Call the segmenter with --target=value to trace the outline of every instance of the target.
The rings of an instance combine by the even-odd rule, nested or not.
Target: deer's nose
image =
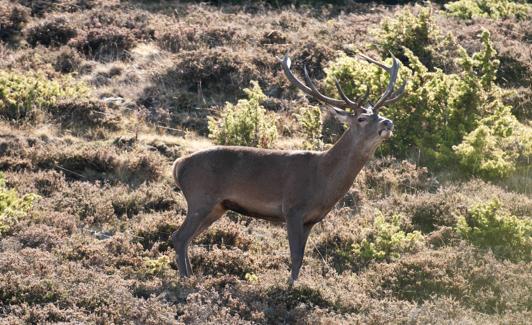
[[[393,122],[389,120],[384,120],[383,122],[384,126],[385,126],[390,130],[394,129],[393,128]]]

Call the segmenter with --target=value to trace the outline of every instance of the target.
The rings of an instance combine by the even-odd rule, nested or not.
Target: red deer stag
[[[394,56],[391,67],[365,56],[363,58],[387,71],[390,76],[388,86],[375,104],[366,104],[369,92],[364,97],[353,100],[348,98],[337,81],[336,86],[342,100],[328,97],[320,93],[309,77],[306,67],[303,74],[306,84],[296,78],[290,69],[291,59],[286,55],[282,61],[282,66],[288,80],[303,92],[332,107],[331,112],[341,121],[346,123],[348,127],[339,140],[328,150],[323,152],[270,150],[235,146],[221,146],[201,151],[176,160],[173,166],[173,175],[188,204],[188,210],[184,223],[171,237],[177,255],[176,260],[181,276],[189,276],[192,272],[187,252],[189,243],[223,215],[225,211],[230,210],[252,217],[286,223],[291,257],[291,284],[297,279],[302,262],[307,239],[313,226],[324,218],[337,202],[348,190],[359,172],[382,142],[392,135],[393,122],[377,114],[380,108],[399,99],[405,90],[406,81],[394,92],[400,63]]]

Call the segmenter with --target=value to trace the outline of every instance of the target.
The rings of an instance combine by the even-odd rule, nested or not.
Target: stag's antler
[[[366,112],[366,110],[362,107],[369,97],[369,88],[368,86],[363,97],[353,100],[347,97],[338,81],[335,78],[335,84],[342,100],[337,99],[326,96],[320,92],[311,80],[308,73],[306,66],[304,66],[304,77],[306,84],[299,80],[292,72],[290,68],[291,61],[287,53],[282,61],[282,66],[285,73],[290,82],[307,94],[318,100],[342,110],[346,108],[350,108],[358,112]],[[397,77],[400,65],[399,60],[392,55],[393,59],[393,65],[389,67],[364,55],[360,55],[366,60],[377,65],[382,68],[390,74],[390,80],[387,88],[381,96],[379,100],[373,105],[369,104],[376,114],[381,106],[397,101],[404,92],[407,83],[406,79],[397,91],[393,91]]]
[[[294,85],[307,94],[325,103],[341,109],[348,108],[358,109],[353,102],[349,100],[345,101],[329,97],[322,94],[313,83],[310,78],[307,69],[304,65],[304,77],[306,82],[308,86],[298,79],[292,72],[290,68],[291,64],[291,60],[287,53],[282,62],[282,66],[286,76]]]
[[[403,94],[407,84],[407,79],[405,79],[400,87],[395,91],[393,90],[397,79],[398,73],[400,66],[400,62],[394,55],[390,53],[392,57],[393,62],[391,67],[386,66],[386,65],[367,56],[359,53],[360,56],[369,62],[375,64],[390,74],[390,79],[388,85],[386,89],[379,99],[373,106],[374,113],[378,111],[381,107],[385,105],[390,104],[398,100]]]

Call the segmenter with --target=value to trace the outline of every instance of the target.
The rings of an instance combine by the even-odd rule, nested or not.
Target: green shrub
[[[321,117],[321,112],[320,107],[310,106],[302,108],[296,116],[300,125],[301,131],[305,138],[303,145],[304,149],[311,150],[323,150],[324,147],[324,143],[322,139],[322,131],[323,125]]]
[[[267,112],[261,103],[266,97],[257,82],[252,82],[252,88],[243,89],[249,99],[239,100],[237,104],[226,103],[219,119],[209,117],[209,136],[216,144],[225,145],[237,145],[267,148],[272,146],[278,135],[275,123],[275,115]]]
[[[482,17],[496,19],[500,19],[516,17],[518,19],[526,19],[530,6],[526,4],[522,4],[507,0],[459,0],[445,5],[446,10],[448,11],[450,15],[463,19],[470,19]]]
[[[33,203],[38,196],[33,194],[28,194],[21,197],[19,195],[14,189],[7,189],[2,173],[0,173],[0,235],[2,235],[9,231],[12,226],[17,223],[19,219],[24,217],[31,208]]]
[[[402,253],[416,251],[423,243],[423,237],[420,231],[416,231],[406,234],[400,227],[400,215],[393,215],[391,222],[386,221],[384,216],[380,215],[374,220],[372,232],[368,238],[364,239],[359,243],[353,243],[352,248],[353,254],[360,256],[364,261],[381,260],[391,260],[399,258]]]
[[[491,249],[496,256],[514,261],[526,261],[528,262],[532,260],[532,223],[530,220],[520,219],[512,215],[501,210],[501,203],[495,199],[485,204],[478,205],[471,209],[466,215],[459,218],[458,224],[456,229],[461,236],[476,246]]]
[[[89,90],[84,84],[74,82],[73,80],[66,78],[55,80],[49,80],[43,75],[34,73],[22,74],[14,72],[0,71],[0,117],[19,121],[22,120],[35,120],[39,115],[48,110],[55,105],[62,99],[77,99],[87,97]]]
[[[170,261],[169,257],[165,255],[163,255],[158,258],[152,259],[149,258],[145,259],[144,263],[145,273],[151,275],[155,275],[162,274],[165,270],[169,269]]]
[[[404,54],[404,49],[407,48],[412,51],[427,68],[433,70],[437,67],[442,69],[446,69],[454,64],[452,60],[456,53],[459,47],[451,34],[445,35],[435,23],[431,8],[421,8],[416,15],[409,10],[405,9],[393,18],[384,19],[379,28],[372,32],[376,40],[376,47],[382,56],[388,56],[390,52],[395,54],[401,59],[405,59]]]
[[[532,129],[522,124],[511,114],[510,107],[501,105],[494,114],[482,119],[479,126],[474,130],[465,136],[461,144],[453,147],[461,165],[464,169],[474,175],[489,179],[505,178],[515,172],[520,165],[524,165],[524,169],[529,164],[532,157]]]
[[[392,153],[398,157],[407,157],[415,155],[419,163],[436,167],[453,163],[455,158],[452,146],[460,143],[463,137],[477,126],[479,118],[487,116],[496,110],[501,101],[494,100],[501,97],[501,92],[494,83],[495,73],[499,63],[495,58],[495,54],[488,32],[484,31],[481,36],[483,48],[472,56],[468,55],[464,49],[459,50],[460,58],[457,62],[461,71],[447,74],[439,69],[431,73],[427,68],[411,50],[405,48],[404,53],[408,62],[408,67],[402,67],[397,83],[400,84],[405,77],[409,83],[402,99],[386,108],[383,114],[395,122],[395,136],[383,146],[382,154]],[[336,91],[334,80],[339,80],[348,96],[353,97],[360,96],[370,86],[370,102],[375,102],[388,82],[389,75],[378,67],[347,56],[340,56],[337,60],[333,61],[326,70],[325,88],[333,95]]]

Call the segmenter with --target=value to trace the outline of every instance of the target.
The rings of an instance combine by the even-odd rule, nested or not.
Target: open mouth
[[[386,138],[390,138],[391,137],[393,133],[392,130],[388,129],[383,129],[379,131],[379,136]]]

